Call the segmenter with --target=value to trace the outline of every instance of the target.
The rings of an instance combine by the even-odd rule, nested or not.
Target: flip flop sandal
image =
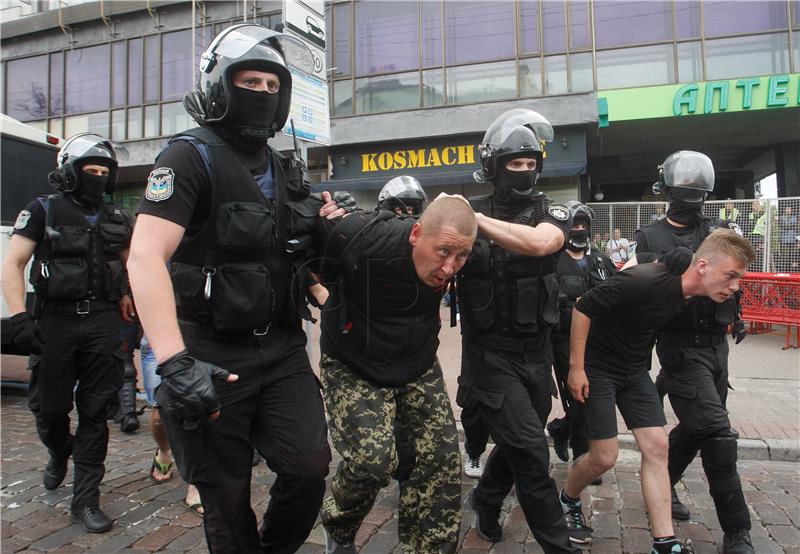
[[[190,505],[184,498],[183,505],[189,510],[202,519],[204,517],[204,513],[205,512],[201,511],[203,507],[202,502],[197,502]]]
[[[165,483],[171,481],[174,476],[173,465],[172,461],[166,464],[163,464],[158,461],[158,454],[159,450],[157,449],[152,462],[150,470],[150,479],[156,483]],[[159,471],[166,478],[160,479],[155,478],[155,471]]]

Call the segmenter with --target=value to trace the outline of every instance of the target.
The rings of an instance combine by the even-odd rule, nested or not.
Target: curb
[[[757,439],[744,438],[738,440],[738,460],[800,462],[800,439],[775,439],[771,438]],[[639,451],[632,433],[624,433],[618,435],[620,449]],[[462,423],[458,420],[456,424],[460,443],[464,442],[464,432]],[[545,430],[548,439],[548,443],[552,448],[552,440]]]

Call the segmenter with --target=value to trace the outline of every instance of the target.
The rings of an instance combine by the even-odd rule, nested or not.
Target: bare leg
[[[579,499],[582,491],[595,479],[614,466],[618,455],[618,438],[613,438],[589,441],[589,451],[575,461],[569,471],[564,489],[567,496],[574,499]]]
[[[159,409],[155,408],[151,411],[148,427],[158,447],[157,458],[158,462],[165,465],[172,461],[170,445],[169,445],[164,427],[161,421]],[[172,470],[165,475],[157,467],[154,471],[154,478],[159,481],[167,480]]]
[[[632,430],[642,455],[641,466],[641,486],[645,503],[649,516],[652,533],[654,537],[662,537],[674,535],[671,514],[671,495],[668,468],[668,442],[667,437],[662,427],[645,427]]]

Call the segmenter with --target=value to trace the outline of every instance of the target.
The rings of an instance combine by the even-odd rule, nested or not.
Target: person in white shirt
[[[621,237],[621,231],[618,227],[613,230],[613,238],[610,239],[607,244],[607,252],[612,261],[616,263],[618,262],[623,263],[628,260],[631,246],[629,240]]]

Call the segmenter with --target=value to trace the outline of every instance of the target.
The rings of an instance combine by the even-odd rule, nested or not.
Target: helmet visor
[[[218,35],[203,55],[203,59],[212,58],[214,54],[227,58],[233,61],[243,56],[259,43],[267,43],[271,39],[277,41],[284,53],[287,63],[294,66],[303,71],[309,73],[313,71],[314,64],[311,52],[307,45],[299,39],[267,28],[261,25],[249,24],[241,24],[230,27]]]
[[[114,143],[98,135],[90,133],[75,136],[68,140],[62,148],[59,155],[60,165],[67,159],[96,158],[106,158],[113,161],[124,161],[128,159],[128,149],[123,145],[118,143]]]
[[[496,119],[487,130],[483,140],[483,144],[488,145],[499,145],[504,143],[512,133],[519,131],[521,127],[526,127],[534,137],[537,142],[552,142],[554,134],[551,124],[540,114],[532,110],[519,108],[507,111]]]
[[[707,192],[713,191],[715,177],[712,161],[706,156],[698,152],[680,152],[669,157],[664,163],[663,170],[664,182],[666,186],[671,187],[692,189]]]

